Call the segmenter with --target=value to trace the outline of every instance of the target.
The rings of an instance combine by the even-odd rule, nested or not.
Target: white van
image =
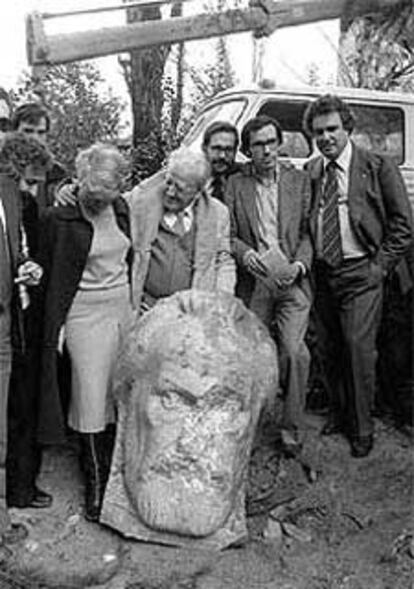
[[[260,114],[265,114],[278,119],[284,133],[284,142],[281,148],[280,155],[289,159],[297,166],[301,167],[315,153],[315,148],[303,132],[302,121],[304,111],[308,103],[323,94],[329,93],[341,96],[351,107],[357,120],[353,135],[354,141],[360,146],[390,155],[400,167],[405,180],[411,203],[414,209],[414,97],[410,94],[404,94],[347,88],[327,88],[307,87],[305,88],[274,88],[270,89],[252,88],[235,88],[219,94],[203,108],[194,124],[184,141],[186,145],[201,145],[202,136],[207,126],[217,120],[229,121],[236,125],[239,131],[250,118]]]

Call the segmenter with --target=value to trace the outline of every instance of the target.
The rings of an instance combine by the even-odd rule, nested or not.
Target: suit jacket
[[[303,263],[306,269],[310,270],[313,255],[308,223],[310,203],[310,186],[309,179],[306,173],[291,166],[281,163],[279,172],[278,195],[278,230],[280,247],[290,262],[299,261]],[[230,176],[227,185],[225,202],[229,206],[231,221],[231,236],[232,250],[237,262],[237,293],[248,306],[255,284],[255,278],[245,269],[243,258],[245,253],[252,248],[257,251],[259,242],[258,227],[258,216],[256,204],[257,192],[257,182],[251,165],[247,165],[237,174]],[[305,278],[302,282],[302,287],[310,295],[309,279]]]
[[[17,267],[23,260],[20,251],[20,224],[21,220],[20,197],[17,181],[7,173],[0,171],[0,192],[5,214],[6,222],[6,230],[9,249],[12,277],[16,275]],[[11,305],[12,329],[12,345],[14,349],[20,349],[24,348],[23,316],[18,293],[18,289],[15,285],[13,289]]]
[[[19,241],[20,205],[20,199],[18,186],[15,180],[5,173],[0,173],[0,193],[5,213],[7,229],[7,236],[13,273],[15,272],[19,261]]]
[[[397,266],[401,289],[405,291],[412,285],[407,263],[402,258],[413,244],[412,219],[412,212],[403,179],[395,163],[388,157],[373,153],[353,145],[349,179],[348,200],[350,223],[357,239],[370,256],[382,268],[384,276]],[[312,189],[312,200],[310,224],[311,235],[316,245],[318,211],[322,192],[323,160],[321,156],[308,162],[307,167],[310,173]]]
[[[194,220],[196,228],[193,277],[192,278],[192,288],[209,291],[220,290],[233,294],[236,280],[235,265],[230,248],[230,224],[228,212],[226,206],[202,191],[194,207]],[[139,309],[150,260],[152,243],[158,234],[159,225],[163,215],[163,205],[162,198],[163,192],[164,174],[161,172],[133,189],[128,198],[131,210],[132,239],[134,250],[134,259],[132,275],[132,288],[134,307]]]
[[[59,207],[48,207],[40,219],[38,262],[43,266],[44,274],[39,289],[39,306],[43,316],[41,340],[41,374],[39,408],[39,426],[38,436],[41,443],[58,443],[64,441],[65,425],[64,413],[59,393],[57,367],[57,350],[59,333],[76,294],[87,260],[93,237],[93,226],[83,215],[78,204]],[[121,197],[113,202],[117,225],[130,238],[129,210],[126,203]],[[128,262],[132,263],[129,256]]]

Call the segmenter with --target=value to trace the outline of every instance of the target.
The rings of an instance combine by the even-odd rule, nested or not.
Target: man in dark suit
[[[308,177],[304,172],[278,162],[278,149],[282,141],[282,134],[279,124],[273,119],[263,115],[250,120],[244,127],[241,136],[241,151],[252,160],[241,171],[229,177],[227,185],[226,198],[231,217],[232,250],[236,260],[238,276],[236,293],[244,302],[274,333],[278,345],[281,373],[281,384],[285,399],[282,423],[282,443],[299,451],[304,431],[303,417],[309,366],[309,353],[304,339],[307,328],[311,303],[309,277],[312,255],[312,248],[307,224],[310,199],[310,186]]]
[[[22,307],[26,299],[25,287],[38,284],[42,273],[41,268],[24,254],[22,244],[23,238],[21,226],[18,179],[13,166],[8,166],[9,161],[4,159],[6,139],[0,152],[0,544],[6,544],[16,542],[27,536],[27,530],[20,524],[11,524],[8,516],[6,504],[6,464],[7,442],[7,411],[10,379],[12,364],[12,347],[22,340]],[[29,168],[23,172],[28,183],[33,180],[33,170]]]
[[[308,163],[312,186],[312,201],[310,227],[316,253],[317,312],[326,331],[324,355],[331,407],[331,417],[322,430],[322,434],[328,435],[342,431],[348,434],[351,444],[351,452],[354,457],[364,457],[371,451],[373,444],[373,421],[371,416],[376,380],[376,342],[382,307],[384,279],[403,257],[412,240],[412,223],[410,206],[402,178],[396,165],[388,158],[359,148],[349,139],[355,122],[349,106],[336,96],[325,95],[309,105],[304,117],[304,128],[314,139],[322,155]],[[410,279],[408,272],[401,267],[402,280]]]
[[[20,338],[13,344],[13,357],[8,398],[8,410],[7,477],[7,503],[9,507],[49,507],[52,501],[51,496],[38,488],[35,483],[40,467],[41,456],[40,449],[35,440],[37,417],[38,376],[39,364],[39,331],[41,323],[36,302],[36,289],[26,289],[20,286],[19,297],[13,296],[20,305],[17,323],[24,334],[24,346]],[[0,170],[7,178],[11,177],[14,186],[13,193],[14,202],[19,204],[19,216],[20,255],[24,258],[35,258],[37,253],[39,207],[36,199],[38,187],[44,183],[48,167],[51,159],[45,147],[33,137],[18,132],[6,134],[0,153]],[[7,193],[4,197],[8,202],[9,198]]]

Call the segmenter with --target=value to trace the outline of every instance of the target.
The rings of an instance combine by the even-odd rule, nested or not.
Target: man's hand
[[[263,276],[263,277],[267,276],[267,269],[260,256],[255,250],[251,249],[244,254],[243,261],[246,268],[249,272],[257,276]]]
[[[43,275],[43,269],[36,263],[30,260],[29,260],[21,264],[18,268],[18,275],[14,282],[17,284],[22,284],[26,286],[37,286],[40,282]]]
[[[55,198],[55,205],[65,206],[72,205],[76,204],[78,199],[77,194],[77,183],[69,183],[63,185],[56,191]]]
[[[281,288],[286,288],[292,285],[304,272],[304,267],[302,263],[295,261],[290,265],[291,271],[292,269],[290,276],[282,279],[276,280],[277,285]]]

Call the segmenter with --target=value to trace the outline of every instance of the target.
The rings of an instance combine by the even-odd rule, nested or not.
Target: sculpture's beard
[[[171,479],[160,476],[154,476],[142,483],[136,498],[138,510],[144,522],[150,527],[157,530],[196,537],[204,537],[214,532],[224,524],[232,508],[232,501],[228,494],[224,495],[219,491],[210,486],[206,486],[200,479],[195,478],[191,480],[186,477],[177,475]]]
[[[220,462],[225,468],[213,463],[217,462],[206,458],[199,461],[176,454],[172,456],[144,462],[139,482],[135,487],[134,499],[139,515],[147,526],[156,530],[196,537],[208,536],[224,525],[233,508],[234,499],[239,489],[237,473],[241,471],[239,459],[235,459],[235,453],[245,452],[245,444],[236,449],[230,442],[226,451],[217,451],[221,455]]]

